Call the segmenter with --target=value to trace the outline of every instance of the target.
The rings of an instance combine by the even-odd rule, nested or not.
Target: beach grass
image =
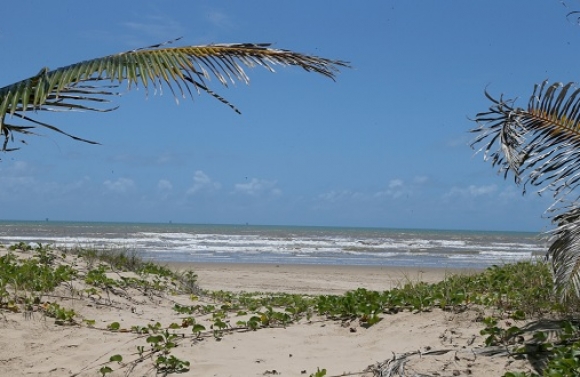
[[[175,351],[186,342],[193,344],[204,339],[220,340],[232,334],[295,326],[305,323],[333,321],[356,331],[354,324],[366,329],[371,329],[386,318],[403,312],[424,313],[439,311],[451,314],[473,312],[485,345],[472,351],[482,357],[501,354],[507,358],[526,361],[527,370],[505,371],[504,376],[574,376],[580,372],[579,348],[578,300],[572,297],[562,301],[554,290],[549,264],[538,260],[491,267],[481,272],[466,274],[448,274],[440,282],[430,283],[408,279],[400,282],[398,286],[384,291],[377,291],[360,288],[338,295],[312,295],[296,293],[207,291],[193,270],[177,270],[142,259],[136,252],[124,249],[61,249],[43,245],[34,247],[24,244],[14,244],[0,254],[0,313],[5,317],[21,313],[25,318],[39,317],[54,320],[54,326],[73,326],[104,331],[110,334],[132,334],[136,352],[125,354],[109,354],[104,362],[84,366],[78,373],[89,372],[104,375],[119,373],[130,375],[139,365],[146,364],[157,374],[185,373],[196,367]],[[80,312],[75,302],[82,300],[96,307],[115,307],[122,311],[135,311],[137,296],[153,305],[163,299],[171,302],[172,310],[179,320],[159,320],[130,325],[113,320],[99,326],[96,319]],[[360,371],[360,375],[375,373],[390,377],[388,368],[402,364],[415,354],[407,354]],[[321,365],[309,376],[324,376],[328,366]]]

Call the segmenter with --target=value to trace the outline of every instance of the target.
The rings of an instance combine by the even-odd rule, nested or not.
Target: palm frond
[[[564,298],[571,289],[580,298],[580,206],[579,197],[574,193],[580,184],[580,91],[574,83],[556,83],[549,85],[546,81],[535,86],[526,109],[515,107],[515,100],[494,99],[486,91],[486,95],[492,102],[489,111],[477,114],[474,120],[480,125],[471,131],[479,134],[472,143],[472,147],[481,143],[485,144],[477,151],[484,151],[484,158],[491,161],[493,166],[498,166],[506,177],[511,170],[517,183],[524,183],[523,193],[526,193],[526,185],[534,186],[539,194],[549,190],[555,199],[553,204],[546,212],[555,227],[549,234],[549,244],[548,257],[552,263],[556,287],[560,290]]]
[[[486,96],[492,101],[489,111],[477,114],[475,120],[480,126],[471,131],[479,134],[472,143],[472,147],[484,141],[488,142],[478,151],[484,151],[484,158],[491,161],[493,166],[498,166],[506,177],[511,170],[517,183],[524,182],[524,193],[527,185],[537,186],[539,194],[548,189],[552,190],[555,198],[562,198],[571,193],[580,183],[580,109],[580,90],[572,83],[565,84],[557,83],[550,85],[546,82],[535,86],[526,109],[513,106],[516,100],[495,99],[486,92]]]
[[[555,285],[560,292],[563,299],[565,298],[572,292],[578,297],[580,297],[580,221],[580,208],[578,203],[569,206],[567,211],[559,214],[553,218],[553,222],[557,225],[555,229],[550,232],[548,255],[552,265]]]
[[[309,72],[315,72],[334,80],[341,67],[350,67],[346,62],[297,53],[292,51],[271,48],[269,44],[220,44],[197,46],[168,47],[166,43],[80,62],[53,70],[44,68],[36,75],[0,89],[0,134],[5,137],[3,151],[14,150],[7,147],[9,141],[13,141],[14,133],[34,134],[34,129],[38,127],[46,128],[85,142],[94,143],[71,135],[54,126],[30,118],[24,113],[44,111],[111,111],[117,107],[99,108],[99,104],[108,103],[112,97],[119,95],[118,86],[126,81],[128,89],[141,85],[148,94],[151,89],[159,93],[164,87],[169,88],[175,98],[191,96],[195,92],[209,94],[238,112],[237,108],[207,86],[210,79],[215,78],[224,86],[237,82],[248,83],[249,79],[244,69],[261,66],[273,72],[275,66],[298,66]],[[26,125],[8,123],[7,116],[27,121]]]

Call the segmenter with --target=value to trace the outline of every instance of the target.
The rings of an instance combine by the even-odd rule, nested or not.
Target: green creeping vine
[[[47,315],[55,318],[59,321],[72,322],[73,313],[67,312],[56,304],[45,303],[41,305],[45,296],[53,291],[63,283],[69,282],[77,276],[77,272],[71,265],[53,263],[58,257],[40,244],[35,250],[36,254],[24,260],[19,260],[11,251],[0,257],[0,307],[13,312],[23,311],[29,313],[44,310]],[[34,250],[27,244],[25,247],[27,251]]]
[[[132,333],[146,342],[137,346],[134,355],[114,355],[106,362],[96,367],[103,376],[121,368],[129,372],[139,363],[150,361],[154,370],[163,375],[187,371],[191,366],[189,361],[181,360],[174,352],[184,342],[196,343],[208,338],[219,340],[233,332],[257,331],[263,328],[286,327],[304,320],[358,322],[362,328],[371,328],[385,317],[403,311],[429,311],[437,309],[456,311],[491,309],[492,314],[482,320],[486,347],[499,347],[512,358],[528,358],[537,367],[537,373],[506,372],[506,377],[557,376],[574,376],[580,374],[580,331],[576,322],[564,320],[577,313],[578,301],[560,301],[554,289],[548,265],[540,262],[521,262],[513,265],[493,266],[478,274],[446,277],[443,281],[433,284],[404,282],[398,287],[382,292],[372,291],[362,288],[339,295],[312,296],[292,294],[212,292],[203,291],[197,285],[197,275],[192,272],[178,274],[162,266],[143,262],[136,255],[125,251],[71,250],[57,251],[41,245],[35,248],[25,244],[10,246],[10,251],[0,256],[0,313],[41,311],[60,325],[75,325],[118,333]],[[102,290],[107,293],[106,305],[115,305],[115,299],[129,289],[136,289],[146,297],[171,297],[175,294],[188,294],[193,304],[173,303],[173,311],[179,319],[167,325],[149,323],[125,328],[118,322],[111,322],[105,329],[96,327],[96,320],[82,318],[63,303],[52,299],[88,296],[99,303]],[[523,320],[539,325],[535,327],[515,325]],[[326,376],[326,369],[319,369],[310,376]],[[541,326],[547,318],[553,326],[547,330]],[[70,291],[69,297],[62,296],[63,289]],[[121,275],[130,270],[134,275]]]
[[[326,369],[322,369],[317,368],[317,372],[314,373],[309,376],[310,377],[322,377],[326,376]]]
[[[69,250],[57,251],[43,245],[33,246],[23,243],[19,243],[10,246],[5,254],[0,256],[0,313],[24,312],[27,316],[35,312],[42,312],[46,317],[54,318],[56,325],[84,325],[88,328],[95,328],[96,320],[79,318],[75,310],[67,308],[58,302],[45,300],[48,298],[66,301],[83,295],[98,296],[101,291],[107,291],[109,305],[113,303],[111,295],[114,290],[133,288],[148,294],[154,293],[161,294],[190,293],[199,290],[196,285],[196,275],[191,272],[178,274],[165,267],[150,263],[143,262],[134,255],[123,251]],[[188,370],[190,362],[181,360],[171,353],[176,346],[177,335],[162,327],[160,323],[143,327],[135,326],[131,330],[138,334],[149,334],[147,341],[150,346],[147,351],[144,346],[137,346],[139,359],[123,363],[123,357],[119,355],[111,356],[109,361],[100,366],[98,372],[103,376],[113,372],[115,368],[128,368],[151,357],[156,371],[164,375]],[[199,337],[205,326],[195,323],[195,319],[191,318],[181,326],[173,325],[172,329],[193,326],[193,337]],[[125,332],[119,322],[112,322],[103,329],[113,332]],[[138,274],[141,278],[124,278],[117,274],[119,278],[112,278],[116,273],[130,271]],[[73,287],[72,281],[81,279],[86,287],[80,291]],[[89,269],[83,272],[79,267],[82,259]],[[62,288],[70,292],[70,296],[62,296]]]
[[[536,377],[543,376],[550,377],[554,376],[569,377],[580,375],[580,324],[567,320],[546,320],[535,322],[532,330],[530,326],[520,327],[511,325],[507,328],[500,326],[497,318],[488,317],[484,319],[485,328],[481,331],[481,335],[487,335],[485,342],[487,346],[502,346],[510,356],[517,359],[526,358],[530,360],[531,364],[536,366],[537,372],[506,372],[503,377]]]

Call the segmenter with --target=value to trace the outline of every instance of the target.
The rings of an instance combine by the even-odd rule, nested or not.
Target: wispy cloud
[[[415,178],[414,176],[413,182],[418,185],[422,185],[427,183],[429,180],[430,179],[426,176],[416,176]]]
[[[372,196],[379,198],[388,197],[394,199],[411,196],[419,190],[423,186],[429,182],[429,178],[425,176],[417,176],[412,179],[410,183],[405,182],[403,179],[398,178],[390,180],[385,190],[378,191]]]
[[[50,180],[44,180],[40,177],[43,172],[51,172],[53,167],[45,165],[36,165],[29,162],[16,160],[17,161],[4,161],[0,166],[0,174],[2,177],[2,190],[0,190],[0,197],[10,197],[14,195],[30,195],[34,194],[37,197],[44,195],[53,196],[63,196],[75,191],[85,191],[91,179],[86,175],[69,182],[57,182]]]
[[[136,20],[123,22],[122,26],[129,30],[133,38],[140,38],[144,36],[157,42],[161,42],[173,39],[184,35],[185,29],[180,22],[167,15],[148,15]]]
[[[167,200],[170,196],[173,190],[173,185],[169,180],[165,179],[160,179],[157,184],[157,191],[160,196],[161,200]]]
[[[185,166],[184,161],[187,157],[182,154],[170,152],[150,153],[139,151],[134,151],[132,152],[123,152],[109,156],[108,161],[134,167],[176,166]]]
[[[15,172],[24,172],[29,171],[29,164],[25,161],[15,161],[12,165],[10,169]]]
[[[499,196],[503,199],[514,199],[522,197],[522,192],[517,186],[511,185],[510,185],[500,192]]]
[[[120,178],[114,181],[110,180],[103,181],[103,184],[107,190],[118,193],[126,193],[135,189],[136,186],[133,180],[126,178]]]
[[[403,179],[394,179],[389,182],[386,190],[379,191],[374,194],[375,197],[383,197],[385,196],[395,198],[401,197],[409,192],[408,188],[405,185]]]
[[[164,14],[159,10],[155,9],[150,11],[132,13],[126,16],[125,21],[116,23],[110,30],[104,29],[87,29],[79,31],[81,35],[90,40],[103,41],[118,44],[124,44],[129,49],[140,47],[145,47],[154,44],[172,40],[179,37],[185,36],[187,29],[180,22],[168,15]]]
[[[234,27],[234,23],[230,16],[220,10],[214,9],[210,9],[206,14],[207,19],[213,26],[226,29]]]
[[[12,177],[4,177],[2,180],[3,191],[2,194],[5,194],[10,191],[14,191],[27,190],[35,186],[36,186],[36,179],[30,176],[14,176]]]
[[[196,194],[200,192],[213,192],[218,190],[222,187],[220,183],[212,180],[207,174],[200,170],[199,170],[194,173],[193,181],[194,181],[192,186],[188,188],[187,193],[188,195],[192,195]]]
[[[170,191],[173,189],[173,185],[172,184],[169,180],[163,179],[162,179],[158,181],[157,188],[160,191]]]
[[[472,141],[473,138],[468,135],[461,135],[450,139],[446,141],[446,146],[453,148],[458,147],[464,148],[469,145]]]
[[[387,184],[385,189],[374,191],[359,191],[348,189],[334,190],[318,195],[318,199],[328,203],[332,203],[351,202],[355,201],[359,202],[363,201],[370,202],[382,200],[386,198],[391,199],[397,199],[403,197],[407,197],[419,191],[422,187],[430,181],[427,176],[416,176],[408,183],[404,180],[400,178],[391,179]]]
[[[175,159],[173,155],[165,153],[156,158],[156,164],[161,165],[172,164]]]
[[[324,201],[333,203],[347,201],[355,199],[362,199],[365,195],[361,193],[356,192],[346,189],[342,190],[333,190],[319,195],[318,198]]]
[[[169,41],[179,37],[185,36],[187,28],[174,18],[164,13],[159,9],[150,9],[145,11],[135,12],[127,15],[125,21],[119,22],[110,30],[102,29],[86,29],[79,32],[83,37],[93,40],[112,42],[125,44],[128,48],[145,47],[155,43],[159,43]]]
[[[277,187],[277,181],[270,181],[262,179],[252,178],[250,181],[242,183],[238,183],[234,185],[234,193],[235,193],[253,196],[261,196],[265,195],[272,196],[282,196],[282,190]]]
[[[462,197],[469,197],[473,198],[475,197],[488,196],[497,193],[498,189],[497,185],[493,184],[489,185],[483,185],[479,186],[475,185],[470,185],[466,187],[452,187],[449,192],[445,194],[445,198]]]

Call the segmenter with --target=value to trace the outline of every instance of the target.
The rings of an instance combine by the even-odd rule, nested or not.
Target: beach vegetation
[[[19,310],[20,305],[15,305],[21,303],[21,309],[25,311],[31,311],[34,307],[38,308],[43,299],[58,286],[63,283],[71,281],[77,275],[77,271],[70,265],[54,263],[56,257],[48,257],[48,251],[45,249],[40,249],[38,253],[28,258],[21,260],[14,254],[10,252],[4,255],[0,256],[0,305],[12,304],[12,310]],[[58,308],[51,308],[48,314],[56,314]]]
[[[158,372],[165,374],[174,373],[182,373],[188,371],[190,366],[190,362],[178,358],[173,355],[158,355],[155,363]]]
[[[53,302],[51,303],[47,303],[42,306],[46,315],[47,316],[55,319],[55,323],[60,325],[64,325],[66,324],[70,325],[77,324],[75,318],[77,313],[72,309],[67,309],[59,305],[58,303]]]
[[[322,377],[326,376],[326,369],[323,369],[317,368],[317,371],[314,373],[310,374],[310,377]]]
[[[11,245],[10,245],[8,249],[11,251],[15,251],[17,250],[24,251],[28,251],[33,249],[33,247],[29,244],[26,243],[22,241],[19,242]]]
[[[106,365],[103,365],[99,370],[99,371],[103,377],[107,375],[108,374],[113,372],[113,370],[110,366]],[[114,355],[109,358],[109,363],[113,363],[115,362],[119,364],[121,364],[123,360],[122,356],[118,354]]]
[[[135,253],[120,250],[117,257],[113,251],[68,250],[42,246],[42,251],[17,249],[7,250],[0,257],[0,311],[7,315],[11,313],[41,314],[46,318],[53,318],[56,325],[73,325],[118,334],[131,334],[145,343],[136,345],[136,353],[104,362],[95,369],[104,375],[122,369],[131,370],[138,364],[149,360],[153,369],[163,375],[185,371],[193,366],[178,352],[185,341],[194,344],[211,339],[219,340],[235,332],[259,331],[265,328],[281,328],[307,323],[333,321],[355,332],[357,326],[369,331],[381,321],[405,311],[416,313],[442,310],[454,314],[474,310],[480,320],[484,347],[512,358],[525,358],[537,366],[538,376],[553,370],[574,370],[580,344],[579,324],[574,319],[579,307],[578,299],[561,300],[551,277],[551,264],[539,260],[492,266],[481,272],[462,275],[449,275],[442,281],[431,284],[408,280],[402,281],[394,288],[384,291],[376,291],[360,288],[341,295],[305,295],[284,293],[207,291],[198,286],[197,276],[193,271],[183,280],[184,273],[144,261]],[[129,310],[130,305],[138,305],[132,297],[137,293],[145,300],[170,300],[173,314],[165,321],[134,323],[125,327],[118,320],[100,327],[94,319],[87,319],[69,304],[82,298],[100,306]],[[106,300],[92,293],[103,291],[107,292]],[[181,294],[181,301],[172,301]],[[192,286],[197,293],[192,295]],[[118,303],[124,300],[128,305]]]
[[[106,376],[108,374],[113,372],[113,369],[111,367],[107,366],[103,366],[99,369],[99,373],[100,371],[102,377]]]
[[[578,322],[571,320],[560,319],[532,322],[520,327],[511,324],[507,327],[500,324],[498,318],[489,317],[483,320],[485,327],[480,333],[486,336],[485,341],[486,346],[493,350],[501,349],[506,354],[515,359],[527,358],[535,368],[536,372],[506,372],[503,377],[519,377],[562,376],[570,377],[580,375],[580,327]]]
[[[205,326],[202,325],[197,323],[193,323],[192,326],[192,332],[196,338],[198,338],[200,337],[202,332],[206,330]]]

